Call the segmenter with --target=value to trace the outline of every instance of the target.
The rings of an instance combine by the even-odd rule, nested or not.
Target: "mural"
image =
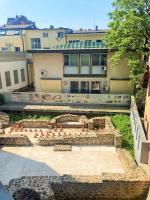
[[[26,102],[34,103],[32,102],[39,103],[57,103],[61,104],[65,103],[69,104],[98,104],[96,105],[104,104],[108,104],[125,105],[129,105],[130,103],[130,95],[105,94],[74,94],[62,93],[58,94],[50,93],[45,94],[43,93],[36,93],[18,92],[14,92],[12,93],[7,93],[7,97],[9,97],[10,101],[15,102],[19,102],[28,103]]]

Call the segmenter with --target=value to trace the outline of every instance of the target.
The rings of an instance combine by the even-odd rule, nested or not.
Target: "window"
[[[107,64],[107,54],[101,54],[101,65],[102,65],[106,66]]]
[[[25,80],[25,74],[24,69],[21,69],[21,81],[24,82]]]
[[[71,81],[70,84],[70,92],[73,93],[79,93],[79,85],[78,81]]]
[[[57,38],[62,38],[64,34],[63,32],[58,32],[57,34]]]
[[[99,66],[100,64],[100,54],[94,53],[96,54],[92,54],[92,65],[95,66]]]
[[[44,32],[43,34],[43,38],[48,38],[48,32]]]
[[[4,51],[8,51],[8,48],[6,47],[2,47],[1,50]]]
[[[64,55],[64,64],[65,66],[69,66],[69,55]]]
[[[96,40],[96,44],[97,42],[98,44],[103,42],[101,41],[103,40]]]
[[[89,66],[90,62],[90,59],[89,54],[82,54],[80,57],[81,66]]]
[[[81,93],[89,93],[89,82],[85,81],[82,81],[81,84]]]
[[[31,48],[34,49],[40,49],[41,47],[41,42],[40,38],[31,38]]]
[[[10,71],[6,71],[5,74],[5,78],[7,88],[9,86],[11,86],[11,82]]]
[[[20,52],[20,47],[15,47],[15,51],[18,52]]]
[[[17,84],[19,83],[18,72],[18,70],[15,70],[13,71],[14,75],[14,83]]]
[[[79,64],[79,55],[77,54],[72,54],[68,55],[64,55],[64,65],[67,66],[78,66]]]
[[[70,66],[78,66],[79,64],[79,55],[77,54],[73,54],[71,55],[70,56]]]
[[[2,85],[1,74],[0,75],[0,89],[2,89]]]
[[[93,81],[91,84],[91,93],[96,93],[94,94],[99,93],[100,93],[100,82],[98,81]]]

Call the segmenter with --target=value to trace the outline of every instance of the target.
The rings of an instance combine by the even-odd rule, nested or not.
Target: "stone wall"
[[[9,116],[5,113],[4,112],[0,112],[0,129],[2,129],[8,126],[10,122]]]
[[[25,120],[21,120],[16,123],[17,124],[18,124],[24,128],[47,128],[50,122],[49,120],[31,120],[23,119]]]
[[[42,177],[23,177],[20,179],[14,179],[9,182],[8,190],[13,194],[21,188],[28,188],[34,190],[40,194],[42,200],[50,200],[54,199],[59,200],[115,200],[145,200],[148,193],[150,182],[145,173],[142,169],[135,164],[129,153],[125,150],[120,149],[118,152],[125,170],[124,174],[103,173],[101,176],[81,176],[73,175],[75,176],[70,175]]]
[[[39,143],[37,144],[44,146],[51,145],[62,144],[79,145],[113,145],[115,144],[114,139],[115,138],[117,137],[114,137],[114,134],[100,134],[97,136],[80,136],[72,137],[56,138],[50,138],[40,137],[39,139]],[[117,144],[118,146],[118,143]]]
[[[14,134],[16,135],[12,135],[4,134],[6,135],[1,135],[0,138],[0,145],[16,145],[14,146],[21,145],[31,145],[31,143],[27,136],[25,135],[18,135]]]

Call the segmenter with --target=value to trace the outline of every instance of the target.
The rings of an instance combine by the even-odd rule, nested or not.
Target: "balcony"
[[[106,77],[107,75],[107,67],[105,66],[64,66],[64,77]]]

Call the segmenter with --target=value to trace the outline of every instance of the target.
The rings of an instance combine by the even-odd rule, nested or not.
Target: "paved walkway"
[[[63,152],[65,151],[53,151],[53,147],[48,147],[35,146],[31,147],[3,147],[0,151],[0,179],[4,184],[8,184],[9,180],[14,178],[18,178],[24,176],[49,176],[53,175],[57,176],[65,174],[82,175],[100,175],[104,172],[117,173],[124,173],[123,167],[118,157],[115,147],[99,146],[73,146],[71,151]]]
[[[18,104],[20,105],[14,104],[6,104],[4,105],[0,105],[0,110],[7,111],[5,110],[15,111],[13,110],[22,111],[41,111],[48,112],[65,113],[71,113],[88,114],[94,114],[111,113],[125,113],[129,114],[130,112],[131,111],[127,108],[121,107],[101,107],[96,105],[90,106],[92,105],[80,106],[64,106],[40,105],[24,105]]]

